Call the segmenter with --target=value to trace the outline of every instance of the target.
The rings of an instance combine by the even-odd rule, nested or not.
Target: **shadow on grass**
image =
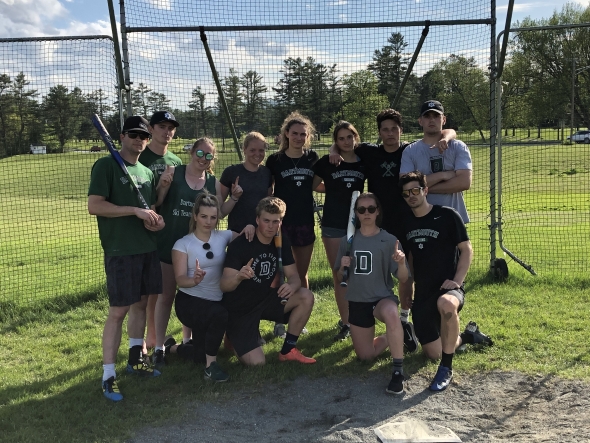
[[[106,289],[104,285],[98,285],[83,292],[40,301],[33,305],[20,305],[11,301],[5,302],[0,302],[0,330],[4,332],[12,330],[17,326],[21,326],[32,321],[37,321],[41,318],[50,314],[61,314],[90,302],[95,302],[101,300],[107,300]]]

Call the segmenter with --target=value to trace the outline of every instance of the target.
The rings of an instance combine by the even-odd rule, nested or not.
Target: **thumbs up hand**
[[[195,272],[194,270],[193,278],[195,285],[198,285],[203,279],[206,274],[206,271],[205,271],[200,268],[199,261],[200,260],[196,259],[196,263]]]
[[[233,184],[232,183],[231,190],[231,194],[232,198],[235,201],[240,198],[243,193],[243,188],[238,184],[239,180],[239,176],[238,176]]]

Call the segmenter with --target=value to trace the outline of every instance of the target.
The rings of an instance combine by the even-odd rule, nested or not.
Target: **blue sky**
[[[129,26],[250,24],[370,22],[381,21],[462,20],[466,18],[487,18],[489,14],[481,0],[474,4],[473,8],[452,6],[448,0],[188,0],[126,0],[126,6],[136,12],[127,14]],[[330,66],[336,63],[339,77],[367,67],[375,49],[382,47],[393,30],[389,27],[360,30],[323,30],[300,32],[231,32],[207,33],[219,77],[227,76],[233,67],[241,77],[247,70],[255,70],[263,76],[269,97],[282,75],[283,60],[289,57],[314,57],[317,62]],[[196,86],[206,93],[209,105],[214,105],[217,94],[198,33],[194,33],[130,34],[130,54],[131,80],[135,86],[142,82],[171,99],[171,107],[185,109]],[[0,37],[111,35],[107,0],[0,0]],[[473,58],[484,70],[489,63],[489,36],[481,25],[477,27],[433,27],[413,70],[420,76],[434,64],[454,53]],[[0,59],[0,70],[13,76],[22,70],[42,94],[50,86],[46,72],[53,72],[55,82],[80,86],[85,93],[99,88],[86,79],[100,76],[77,73],[76,69],[83,65],[80,58],[73,62],[67,58],[69,52],[53,49],[48,62],[67,65],[68,70],[59,72],[43,70],[41,62],[30,53],[10,54]],[[513,16],[513,22],[529,16],[536,19],[549,17],[555,9],[561,10],[564,0],[517,2]],[[403,34],[410,50],[416,47],[422,29],[405,27],[394,30]],[[507,2],[499,0],[497,32],[503,29]],[[248,10],[243,6],[264,2],[265,6],[258,9]],[[588,6],[588,0],[579,0],[580,5]],[[464,5],[461,0],[454,0],[454,5]],[[118,18],[119,3],[115,0],[115,7]],[[88,83],[80,85],[81,77]],[[300,11],[293,8],[298,3]]]
[[[0,37],[23,37],[47,35],[64,35],[111,34],[110,30],[107,0],[0,0]],[[567,2],[563,0],[549,1],[545,0],[516,2],[513,20],[521,20],[525,17],[540,18],[547,17],[556,9],[560,9]],[[499,25],[504,23],[505,19],[506,1],[499,0],[497,4]],[[144,0],[148,4],[166,5],[174,2],[174,0]],[[577,4],[588,5],[588,0],[578,0]],[[115,0],[115,7],[118,17],[118,1]],[[331,4],[338,4],[337,0]],[[340,0],[341,4],[346,1]]]

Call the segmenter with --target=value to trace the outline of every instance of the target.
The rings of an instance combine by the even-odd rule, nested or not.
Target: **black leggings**
[[[194,360],[201,363],[204,359],[203,353],[212,356],[216,356],[226,330],[228,319],[228,311],[222,306],[221,302],[207,300],[194,296],[189,295],[179,290],[176,295],[175,306],[176,315],[182,324],[192,329],[193,346],[193,350],[186,349],[186,351],[192,351]],[[181,350],[179,346],[179,354],[184,353],[185,349]],[[181,357],[186,358],[186,356],[181,355]]]

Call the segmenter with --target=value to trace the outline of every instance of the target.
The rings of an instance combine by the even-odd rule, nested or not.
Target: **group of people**
[[[334,127],[331,152],[321,158],[309,147],[316,131],[309,119],[295,111],[288,115],[280,129],[279,150],[265,160],[267,145],[264,135],[253,131],[244,138],[244,162],[227,167],[218,181],[213,174],[215,147],[212,140],[202,137],[193,144],[187,166],[167,148],[179,125],[172,112],[156,111],[149,122],[139,115],[127,118],[122,129],[120,154],[130,172],[128,177],[110,156],[99,159],[93,167],[88,195],[88,213],[97,216],[100,238],[104,250],[109,310],[103,334],[103,396],[115,402],[123,399],[116,382],[115,359],[121,340],[123,319],[128,315],[129,354],[127,372],[148,376],[159,376],[171,352],[204,366],[204,378],[223,383],[230,378],[217,362],[217,353],[223,340],[246,366],[266,363],[259,329],[261,320],[275,321],[274,334],[284,339],[278,360],[312,364],[317,361],[300,353],[296,345],[312,313],[315,298],[309,289],[308,272],[315,240],[313,191],[326,193],[320,233],[333,274],[335,298],[339,316],[335,341],[350,338],[359,359],[373,359],[389,348],[393,367],[387,393],[403,394],[403,352],[415,352],[419,342],[425,355],[441,362],[429,389],[442,392],[452,381],[452,361],[455,350],[469,343],[491,345],[492,341],[471,321],[460,334],[459,314],[464,302],[464,281],[473,255],[465,224],[469,221],[462,194],[471,184],[471,159],[467,145],[455,139],[455,130],[442,130],[445,120],[443,105],[433,100],[423,103],[418,121],[425,131],[423,139],[410,144],[402,141],[402,117],[396,110],[385,109],[376,116],[381,144],[361,143],[357,130],[349,122],[340,122]],[[184,330],[180,344],[165,334],[173,305]],[[345,237],[353,191],[362,192],[354,204],[357,227],[351,246]],[[129,180],[133,181],[152,209],[141,209]],[[386,334],[375,337],[375,318],[385,324]],[[219,219],[228,215],[228,230],[217,230]],[[393,275],[399,280],[399,298],[394,293]],[[348,288],[339,285],[347,273]],[[155,349],[150,359],[147,348]]]

